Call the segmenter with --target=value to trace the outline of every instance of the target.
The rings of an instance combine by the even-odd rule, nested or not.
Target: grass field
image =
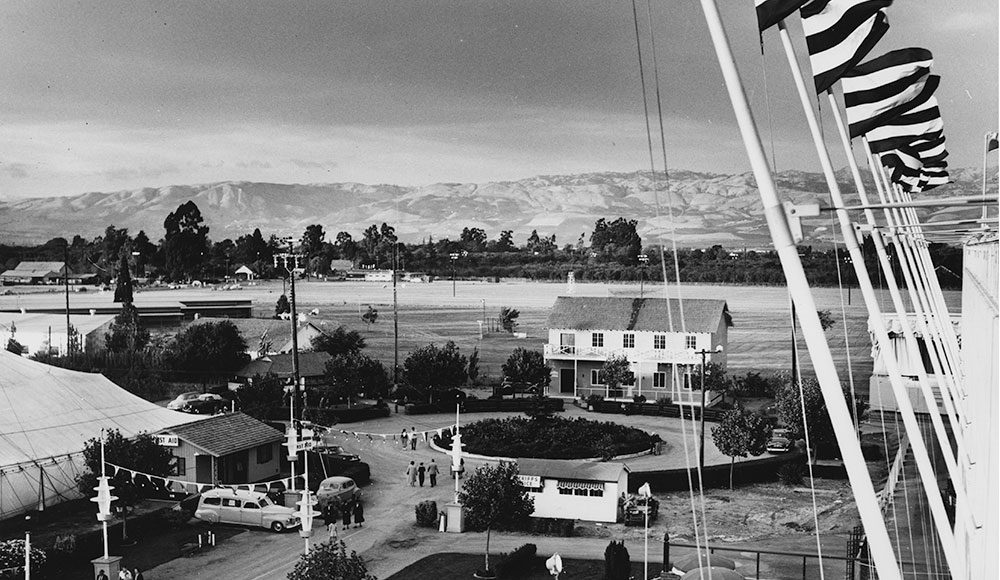
[[[572,288],[566,284],[508,281],[500,283],[458,282],[453,297],[451,283],[445,281],[433,283],[401,283],[398,288],[399,359],[401,363],[408,352],[432,342],[438,344],[454,339],[466,356],[479,347],[482,373],[495,376],[511,351],[518,346],[540,350],[545,340],[545,320],[557,295],[608,296],[609,292],[638,291],[637,284],[576,283]],[[726,299],[735,325],[729,332],[728,362],[730,374],[742,374],[749,370],[767,373],[790,367],[790,311],[787,290],[781,287],[683,285],[681,297]],[[300,313],[318,309],[318,318],[332,320],[361,332],[368,342],[369,352],[391,366],[393,358],[392,284],[353,282],[298,281],[297,298]],[[865,394],[872,368],[871,343],[867,329],[867,314],[858,290],[851,291],[851,305],[846,305],[847,295],[834,288],[813,289],[817,309],[830,309],[837,323],[826,336],[845,383],[849,353],[857,390]],[[184,299],[252,299],[256,316],[269,316],[282,289],[281,281],[265,281],[238,291],[217,292],[205,289],[154,290],[137,293],[136,304],[162,304]],[[520,309],[519,330],[528,334],[524,340],[504,335],[488,335],[480,340],[478,321],[483,318],[484,304],[487,317],[496,317],[501,305]],[[56,292],[0,296],[0,308],[61,307],[63,296]],[[111,292],[71,294],[73,306],[109,305],[112,301]],[[371,304],[380,311],[377,323],[367,328],[359,316]],[[958,310],[960,292],[949,291],[944,294],[953,312]],[[646,296],[663,296],[663,288],[646,285]],[[802,358],[806,372],[811,366],[803,345]],[[845,338],[842,310],[842,295],[848,329]],[[879,296],[884,307],[890,304],[886,291]],[[671,297],[678,291],[670,287]]]

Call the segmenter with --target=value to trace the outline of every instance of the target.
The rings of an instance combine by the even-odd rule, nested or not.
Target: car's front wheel
[[[273,521],[270,527],[271,531],[276,533],[280,533],[285,530],[285,526],[282,522],[278,521]]]

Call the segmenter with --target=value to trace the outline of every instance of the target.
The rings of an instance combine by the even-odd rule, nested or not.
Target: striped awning
[[[542,487],[541,478],[540,476],[524,475],[518,475],[519,480],[522,487],[531,488],[538,488]]]
[[[604,482],[591,482],[567,480],[559,480],[557,483],[557,488],[562,489],[573,489],[596,490],[604,490]]]

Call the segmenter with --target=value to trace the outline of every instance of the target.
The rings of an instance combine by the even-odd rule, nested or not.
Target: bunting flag
[[[998,140],[998,132],[991,132],[986,135],[987,151],[991,151],[1000,148],[1000,140]]]
[[[800,11],[817,93],[827,90],[846,72],[863,60],[887,31],[889,26],[883,9],[891,4],[891,0],[811,0],[802,7]]]
[[[216,484],[197,482],[153,475],[105,462],[110,474],[124,473],[132,483],[141,483],[145,480],[151,482],[155,485],[164,489],[169,490],[176,486],[185,490],[191,489],[198,492],[217,487],[226,487],[234,489],[242,489],[251,490],[258,487],[269,489],[273,486],[282,485],[287,489],[291,487],[292,477],[249,484],[232,484],[220,483]],[[304,483],[304,475],[300,475],[293,478]]]
[[[755,0],[757,18],[760,32],[761,32],[775,25],[786,18],[805,4],[808,0]]]
[[[899,116],[887,123],[871,130],[865,135],[873,153],[882,153],[911,144],[915,141],[932,139],[935,134],[940,135],[943,131],[943,121],[940,114],[936,97],[931,96],[926,102]]]
[[[843,75],[842,84],[851,137],[855,138],[927,101],[934,93],[940,82],[940,77],[929,74],[933,59],[930,51],[918,47],[893,51],[855,67]]]

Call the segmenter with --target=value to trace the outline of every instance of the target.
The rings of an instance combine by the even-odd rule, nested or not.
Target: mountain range
[[[330,241],[342,230],[357,238],[373,223],[394,225],[401,240],[413,243],[429,237],[457,239],[464,227],[482,228],[490,238],[496,238],[502,230],[513,230],[515,243],[521,245],[534,229],[542,236],[555,234],[558,245],[576,242],[582,233],[588,240],[598,218],[614,219],[620,216],[636,220],[645,244],[672,233],[679,245],[702,247],[719,244],[729,247],[769,247],[770,239],[752,173],[720,174],[674,171],[667,182],[646,172],[538,176],[514,181],[482,183],[439,183],[421,186],[371,185],[356,183],[310,184],[283,184],[233,181],[25,199],[0,203],[0,244],[41,243],[56,236],[71,237],[77,234],[90,238],[101,234],[108,225],[128,228],[132,235],[143,229],[154,242],[163,236],[163,219],[181,204],[192,199],[201,210],[213,240],[237,237],[258,228],[265,234],[300,235],[308,224],[322,224]],[[797,204],[813,202],[831,206],[822,174],[786,170],[775,175],[781,198]],[[931,197],[951,195],[974,195],[981,192],[979,170],[960,169],[950,171],[954,182],[921,195]],[[823,244],[832,240],[829,212],[802,223],[807,243]],[[979,215],[979,208],[940,208],[920,212],[926,221]],[[837,176],[849,203],[857,199],[846,169]]]

